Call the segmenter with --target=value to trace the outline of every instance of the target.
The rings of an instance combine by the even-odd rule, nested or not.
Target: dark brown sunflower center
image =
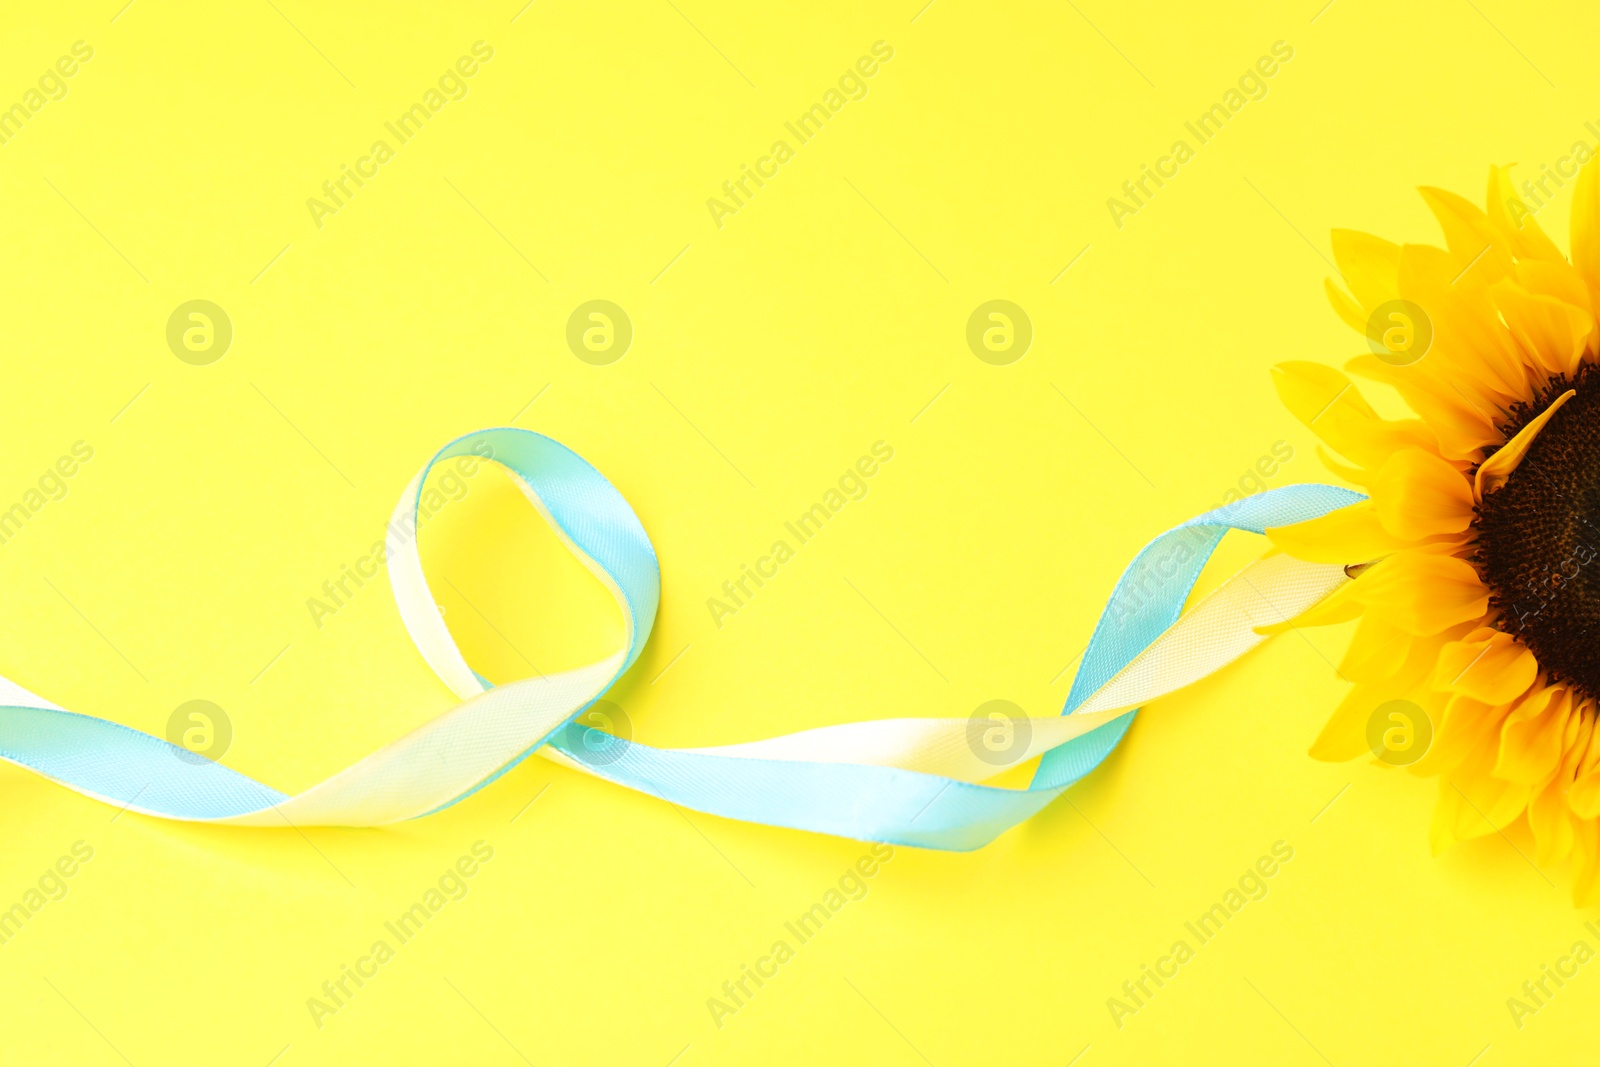
[[[1600,696],[1600,372],[1586,362],[1573,379],[1556,378],[1530,403],[1517,405],[1501,428],[1509,439],[1570,388],[1577,394],[1551,417],[1504,486],[1484,498],[1475,521],[1477,540],[1473,561],[1491,592],[1491,607],[1499,612],[1498,625],[1527,645],[1551,679],[1573,683],[1592,696]]]

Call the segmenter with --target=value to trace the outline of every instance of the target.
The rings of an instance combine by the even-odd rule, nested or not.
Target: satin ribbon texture
[[[1294,485],[1255,494],[1182,523],[1146,544],[1119,579],[1082,657],[1062,714],[1011,723],[1016,743],[1002,761],[974,740],[969,718],[899,718],[849,723],[723,747],[666,750],[614,737],[573,721],[633,666],[649,639],[660,596],[660,569],[652,544],[627,501],[595,467],[553,439],[514,427],[469,433],[442,448],[406,487],[390,528],[414,531],[423,484],[433,466],[459,456],[488,457],[502,465],[572,553],[612,592],[626,621],[624,647],[585,667],[494,686],[468,666],[434,603],[413,536],[389,547],[390,582],[405,626],[424,659],[462,703],[303,792],[291,796],[157,737],[107,720],[68,711],[0,677],[0,757],[121,809],[174,820],[257,826],[375,826],[435,813],[486,786],[534,752],[580,771],[692,809],[740,820],[886,843],[950,850],[977,849],[1039,810],[1101,763],[1126,735],[1138,706],[1211,674],[1266,639],[1255,628],[1291,618],[1347,581],[1343,568],[1271,555],[1256,560],[1184,613],[1182,607],[1212,551],[1229,529],[1255,532],[1314,518],[1364,499],[1357,492],[1325,485]],[[1026,788],[996,787],[985,782],[1032,757],[1042,757]]]

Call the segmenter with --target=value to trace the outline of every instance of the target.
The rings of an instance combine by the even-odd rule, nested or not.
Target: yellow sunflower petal
[[[1448,774],[1479,753],[1485,751],[1495,751],[1500,727],[1509,711],[1505,705],[1488,705],[1459,693],[1448,697],[1436,715],[1429,714],[1434,727],[1434,739],[1428,751],[1411,769],[1421,775]]]
[[[1330,234],[1331,247],[1340,273],[1364,313],[1359,329],[1365,330],[1365,316],[1380,305],[1398,297],[1398,267],[1400,246],[1372,235],[1353,230],[1335,229]]]
[[[1510,634],[1487,628],[1472,631],[1465,639],[1448,643],[1440,651],[1433,675],[1433,685],[1437,690],[1459,693],[1486,704],[1508,704],[1524,694],[1534,682],[1538,673],[1538,664],[1534,656]]]
[[[1400,282],[1403,297],[1420,307],[1427,317],[1433,333],[1432,349],[1421,361],[1406,368],[1455,387],[1477,408],[1490,410],[1524,398],[1529,380],[1521,351],[1485,294],[1490,279],[1463,266],[1458,258],[1431,246],[1408,245],[1401,247]]]
[[[1585,819],[1600,819],[1600,730],[1591,733],[1587,749],[1578,765],[1568,797],[1569,804],[1579,817]],[[1593,720],[1595,712],[1593,700],[1587,700],[1585,704],[1585,717]]]
[[[1333,403],[1343,401],[1355,412],[1365,418],[1377,417],[1375,412],[1345,375],[1327,365],[1306,361],[1289,361],[1275,365],[1272,369],[1273,382],[1283,403],[1299,420],[1308,425],[1318,420]]]
[[[1600,824],[1592,820],[1580,820],[1575,827],[1575,855],[1572,884],[1573,903],[1577,907],[1585,907],[1593,902],[1600,887]]]
[[[1494,230],[1519,259],[1528,259],[1566,262],[1563,255],[1534,219],[1532,211],[1514,190],[1509,175],[1509,167],[1491,166],[1490,170],[1486,203],[1488,219]]]
[[[1467,199],[1451,192],[1431,187],[1421,187],[1419,191],[1440,224],[1450,251],[1459,262],[1461,270],[1476,272],[1477,280],[1486,283],[1512,274],[1512,257],[1510,245],[1491,223],[1488,217]]]
[[[1356,683],[1340,703],[1309,750],[1312,758],[1324,761],[1344,761],[1369,752],[1367,730],[1373,714],[1384,704],[1392,700],[1406,699],[1418,704],[1431,722],[1437,721],[1443,704],[1428,691],[1426,681],[1440,643],[1435,639],[1412,640],[1408,635],[1397,634],[1391,629],[1386,632],[1394,635],[1388,646],[1401,650],[1399,658],[1391,661],[1384,670],[1372,670],[1370,678],[1355,678]],[[1372,639],[1371,616],[1364,617],[1357,637],[1370,645]],[[1359,636],[1363,627],[1367,632],[1365,639]]]
[[[1363,468],[1340,462],[1325,445],[1317,444],[1318,457],[1326,468],[1340,478],[1365,489],[1370,481],[1371,473]]]
[[[1553,297],[1593,315],[1594,308],[1589,291],[1580,273],[1563,258],[1557,261],[1537,260],[1518,260],[1516,282],[1531,293]]]
[[[1367,329],[1367,315],[1359,305],[1330,279],[1324,279],[1325,291],[1332,306],[1341,319],[1358,332],[1365,334]]]
[[[1391,625],[1375,612],[1362,615],[1339,667],[1339,674],[1355,683],[1381,681],[1399,674],[1415,646],[1431,639],[1414,639],[1403,631]],[[1430,650],[1433,655],[1437,654],[1437,647]]]
[[[1436,634],[1452,626],[1482,618],[1488,606],[1488,593],[1471,564],[1456,556],[1413,549],[1399,552],[1379,561],[1334,595],[1345,592],[1368,609],[1380,612],[1393,625],[1419,637]]]
[[[1563,687],[1544,687],[1532,691],[1514,708],[1502,727],[1499,749],[1493,772],[1496,778],[1531,786],[1543,783],[1559,765],[1562,742],[1572,704],[1570,693]]]
[[[1352,373],[1394,387],[1433,433],[1441,454],[1450,459],[1475,459],[1481,448],[1503,442],[1503,436],[1495,427],[1495,405],[1480,399],[1474,400],[1457,382],[1441,381],[1420,373],[1421,364],[1405,367],[1396,367],[1385,363],[1375,355],[1368,353],[1353,358],[1345,364]]]
[[[1419,541],[1432,536],[1462,532],[1472,524],[1474,501],[1471,484],[1456,467],[1434,453],[1416,448],[1405,448],[1390,454],[1371,483],[1373,503],[1383,528],[1394,537],[1408,541]]]
[[[1369,562],[1409,546],[1410,542],[1398,538],[1385,530],[1370,500],[1335,510],[1318,518],[1288,526],[1269,528],[1264,532],[1273,545],[1293,557],[1312,562],[1347,564]]]
[[[1567,805],[1562,784],[1558,778],[1554,778],[1530,797],[1527,810],[1529,825],[1535,839],[1537,861],[1542,865],[1551,865],[1559,862],[1569,854],[1574,844],[1574,820]]]
[[[1366,738],[1367,723],[1373,711],[1382,701],[1376,686],[1353,686],[1339,703],[1308,751],[1310,758],[1325,762],[1344,762],[1370,752]]]
[[[1430,836],[1436,854],[1451,843],[1501,831],[1522,813],[1532,792],[1529,786],[1492,777],[1488,772],[1493,756],[1492,751],[1476,753],[1451,776],[1441,778],[1439,799]]]
[[[1584,280],[1583,276],[1574,265],[1563,258],[1558,260],[1519,260],[1517,264],[1517,281],[1529,292],[1556,298],[1589,314],[1593,322],[1596,311],[1595,300]],[[1587,351],[1595,351],[1600,345],[1600,322],[1596,322],[1585,347]]]
[[[1531,444],[1556,411],[1576,394],[1576,390],[1568,390],[1535,419],[1526,426],[1509,442],[1479,466],[1474,478],[1474,494],[1479,500],[1502,487],[1521,462]]]
[[[1574,189],[1570,218],[1571,262],[1583,278],[1590,293],[1592,307],[1600,307],[1600,158],[1587,163],[1580,172]]]
[[[1290,361],[1272,367],[1274,385],[1282,401],[1292,414],[1340,454],[1364,467],[1377,467],[1396,447],[1432,447],[1436,440],[1419,420],[1390,421],[1379,418],[1352,381],[1340,371],[1327,365],[1303,361]]]
[[[1533,791],[1529,785],[1504,780],[1487,773],[1492,753],[1484,753],[1485,761],[1474,767],[1470,762],[1459,769],[1453,782],[1465,795],[1469,803],[1479,817],[1476,823],[1461,835],[1463,839],[1498,832],[1516,820],[1524,811]]]
[[[1568,790],[1581,757],[1587,747],[1593,724],[1592,716],[1573,714],[1568,717],[1560,768],[1528,802],[1528,821],[1535,838],[1538,862],[1547,865],[1557,863],[1567,856],[1575,844],[1577,819],[1568,803]]]
[[[1543,370],[1536,377],[1541,380],[1547,375],[1562,374],[1571,375],[1579,364],[1595,324],[1593,316],[1586,310],[1552,296],[1531,293],[1515,282],[1505,279],[1490,285],[1491,298],[1506,326],[1523,349],[1524,358],[1528,365]]]

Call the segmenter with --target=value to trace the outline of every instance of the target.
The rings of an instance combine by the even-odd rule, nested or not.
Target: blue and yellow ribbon
[[[653,546],[627,501],[598,470],[557,441],[525,430],[501,427],[467,435],[441,448],[406,489],[395,516],[401,528],[415,529],[422,486],[434,465],[462,455],[487,456],[504,467],[568,547],[613,593],[627,622],[624,648],[594,663],[570,671],[493,686],[466,663],[433,603],[413,537],[390,552],[389,573],[402,618],[423,657],[463,703],[294,797],[159,738],[103,719],[70,712],[0,678],[0,757],[117,807],[162,818],[241,825],[378,825],[427,815],[488,785],[535,751],[568,766],[698,811],[754,822],[867,840],[950,850],[974,850],[1033,814],[1098,766],[1126,735],[1139,705],[1208,675],[1266,639],[1256,629],[1293,617],[1346,582],[1343,568],[1268,554],[1189,609],[1182,610],[1207,560],[1229,529],[1255,532],[1308,520],[1365,499],[1353,491],[1325,485],[1293,485],[1246,497],[1175,526],[1146,545],[1119,579],[1087,646],[1061,716],[1018,720],[1003,759],[973,742],[970,719],[900,718],[846,724],[720,748],[662,749],[617,738],[574,722],[635,663],[649,639],[660,596],[660,570]],[[1030,784],[1017,790],[984,783],[1033,757],[1041,757]]]

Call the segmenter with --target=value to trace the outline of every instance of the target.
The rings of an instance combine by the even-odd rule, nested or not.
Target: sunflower
[[[1434,850],[1526,820],[1542,866],[1570,862],[1577,903],[1593,898],[1600,869],[1600,734],[1595,727],[1600,685],[1600,366],[1600,177],[1593,163],[1579,173],[1573,192],[1569,260],[1543,232],[1502,166],[1490,168],[1486,211],[1442,189],[1419,190],[1442,228],[1446,247],[1399,245],[1356,231],[1333,231],[1332,246],[1345,289],[1329,279],[1327,292],[1339,316],[1367,338],[1369,350],[1345,364],[1350,372],[1393,389],[1414,418],[1383,419],[1344,373],[1322,364],[1290,361],[1273,369],[1283,403],[1321,439],[1323,461],[1369,499],[1312,521],[1267,531],[1276,548],[1302,560],[1344,564],[1353,579],[1316,607],[1275,629],[1359,621],[1338,671],[1353,685],[1310,750],[1315,758],[1340,761],[1366,754],[1440,780],[1430,836]]]

